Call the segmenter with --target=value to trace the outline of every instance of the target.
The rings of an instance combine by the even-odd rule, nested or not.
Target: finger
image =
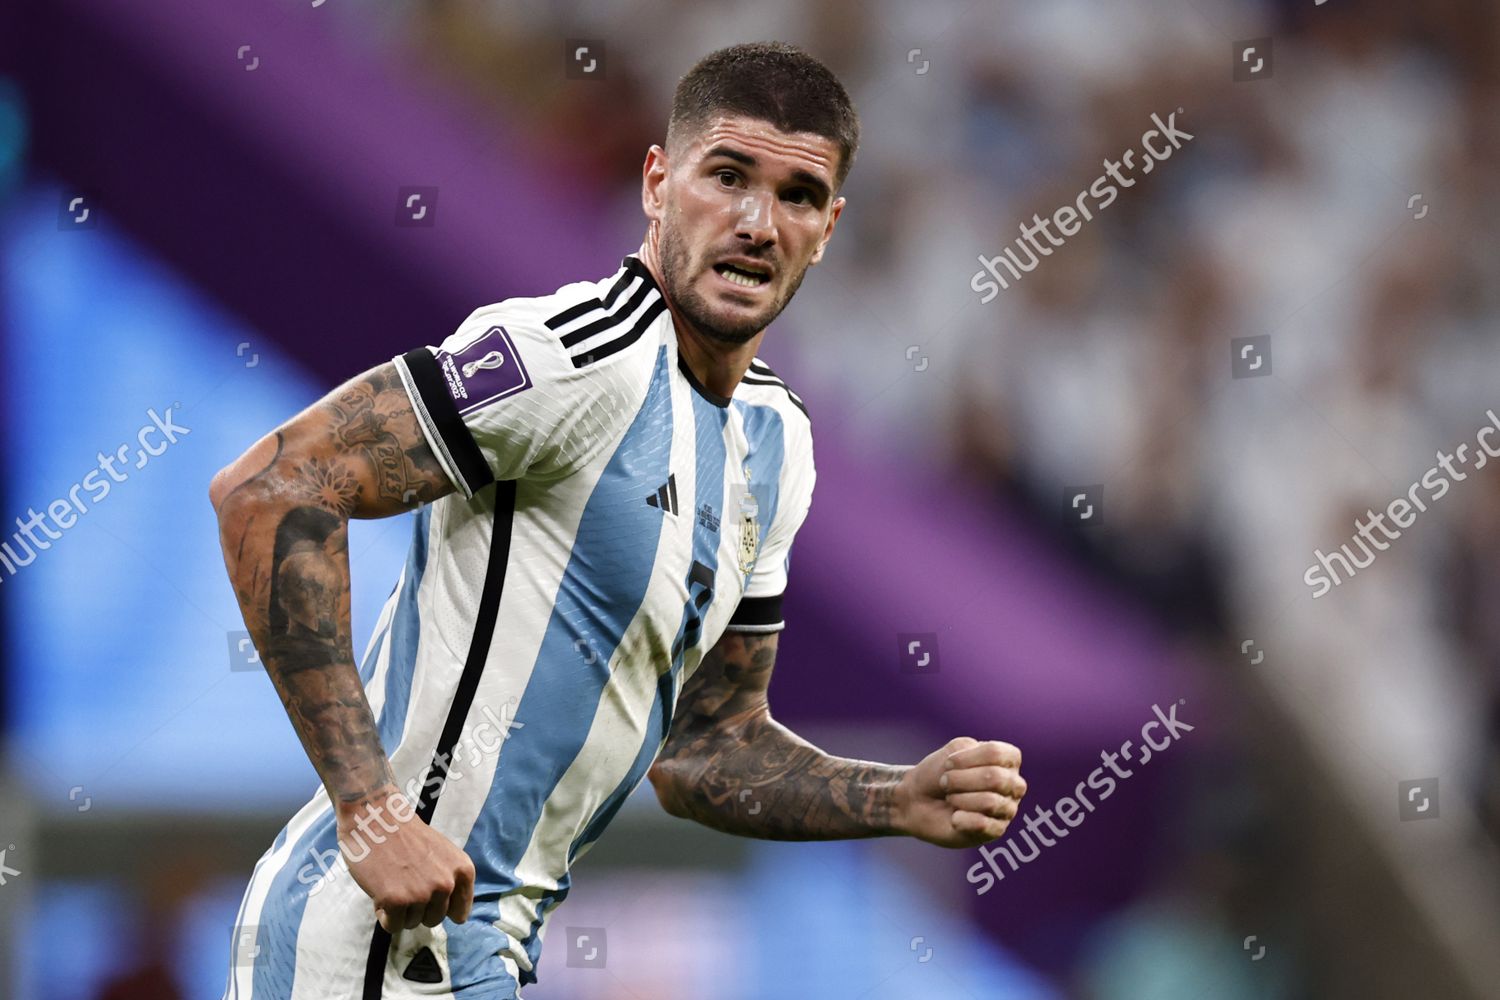
[[[421,924],[430,927],[435,927],[441,924],[449,909],[450,892],[440,889],[433,892],[425,908],[421,918]]]
[[[967,749],[978,745],[980,741],[972,737],[962,736],[950,740],[943,748],[951,754],[951,753]]]
[[[954,769],[986,765],[997,765],[1018,770],[1021,765],[1021,751],[1014,745],[999,741],[989,741],[981,743],[976,741],[973,745],[959,749],[949,755],[945,762],[947,768]]]
[[[472,907],[474,874],[471,862],[455,870],[455,884],[454,891],[449,897],[448,917],[457,923],[463,923],[467,921]]]
[[[407,908],[402,906],[391,906],[378,911],[385,916],[381,926],[388,932],[393,934],[407,925]]]
[[[387,913],[384,909],[376,906],[376,918],[381,928],[389,932],[392,925]]]
[[[973,812],[1008,820],[1014,818],[1019,808],[1016,799],[991,792],[963,792],[946,795],[946,802],[956,810]]]
[[[403,909],[404,920],[401,926],[408,930],[413,929],[421,924],[424,916],[425,907],[421,903],[408,906]]]
[[[1006,821],[968,811],[958,811],[953,814],[953,826],[956,831],[974,836],[982,837],[984,841],[996,839],[1003,835],[1008,826]]]
[[[991,765],[953,770],[943,773],[939,779],[939,785],[945,793],[992,791],[1018,799],[1026,793],[1026,783],[1014,770]]]

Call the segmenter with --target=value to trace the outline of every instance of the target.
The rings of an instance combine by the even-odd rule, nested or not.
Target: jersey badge
[[[738,556],[740,571],[747,577],[752,571],[756,562],[760,545],[761,526],[758,517],[758,502],[750,489],[751,471],[747,464],[744,468],[746,482],[739,502],[740,524],[740,532]]]
[[[448,390],[462,415],[495,401],[518,393],[530,387],[533,383],[507,330],[502,326],[493,326],[455,354],[439,351],[437,360]]]

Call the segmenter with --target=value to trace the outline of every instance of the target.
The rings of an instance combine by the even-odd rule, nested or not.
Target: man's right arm
[[[390,517],[455,491],[425,439],[394,364],[385,363],[349,381],[260,440],[213,478],[210,488],[227,569],[250,635],[308,756],[335,806],[341,843],[359,837],[356,826],[370,833],[370,816],[391,812],[398,831],[381,837],[361,862],[350,866],[356,880],[372,898],[386,929],[466,919],[472,897],[473,865],[461,850],[413,815],[397,787],[358,674],[352,648],[347,527],[349,519]]]

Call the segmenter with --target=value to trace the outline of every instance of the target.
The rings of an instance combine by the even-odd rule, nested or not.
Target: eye
[[[805,188],[797,188],[788,193],[788,200],[794,200],[798,204],[811,204],[812,192]]]
[[[726,177],[730,178],[725,184],[732,186],[738,181],[739,175],[734,171],[726,168],[716,171],[715,176],[722,181]]]

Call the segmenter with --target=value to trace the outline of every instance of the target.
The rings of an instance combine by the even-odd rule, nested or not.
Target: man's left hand
[[[966,848],[980,845],[1001,837],[1016,814],[1027,785],[1020,775],[1021,753],[1013,744],[997,741],[979,741],[969,737],[957,737],[910,769],[897,785],[895,796],[895,825],[901,832],[943,847]]]

